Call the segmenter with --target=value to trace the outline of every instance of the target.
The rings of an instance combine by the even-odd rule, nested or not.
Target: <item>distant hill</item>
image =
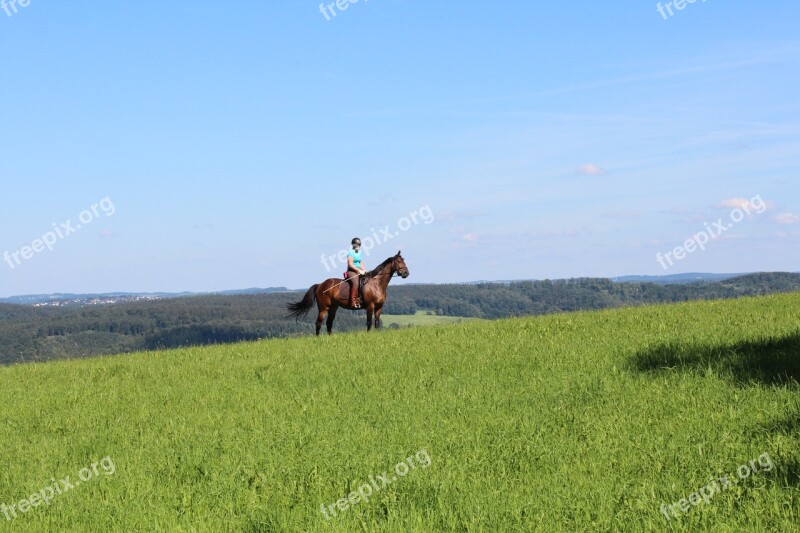
[[[647,282],[659,284],[691,283],[705,281],[720,281],[731,278],[738,277],[750,274],[751,273],[679,273],[668,275],[628,275],[610,278],[614,282]],[[517,279],[515,280],[483,280],[467,282],[464,284],[475,285],[489,283],[495,283],[506,284],[530,281],[540,281],[536,279]]]
[[[4,298],[0,298],[0,303],[31,305],[51,305],[55,306],[78,305],[93,305],[119,303],[133,301],[173,298],[207,295],[233,295],[264,294],[278,292],[287,292],[291,290],[284,287],[270,287],[268,288],[254,288],[209,292],[188,292],[172,293],[166,292],[142,293],[116,292],[112,293],[84,294],[62,293],[31,295],[21,295]]]
[[[613,282],[646,282],[662,284],[689,283],[707,281],[721,281],[732,278],[748,275],[750,273],[733,273],[729,274],[707,273],[681,273],[677,274],[658,276],[636,275],[630,275],[611,278]]]
[[[270,287],[266,288],[253,288],[208,292],[165,292],[143,293],[124,292],[76,294],[70,293],[62,293],[12,296],[5,298],[0,298],[0,303],[31,305],[43,304],[63,306],[68,305],[91,305],[166,298],[175,298],[205,295],[245,295],[264,294],[280,292],[289,292],[306,289],[291,289],[284,287]],[[680,273],[678,274],[652,276],[646,275],[629,275],[610,278],[612,282],[622,283],[633,282],[663,284],[683,284],[688,283],[722,281],[728,279],[745,276],[752,273]],[[511,280],[481,280],[457,283],[461,285],[502,284],[507,285],[513,283],[541,281],[535,278]],[[404,286],[452,285],[450,284],[431,284],[405,283]]]

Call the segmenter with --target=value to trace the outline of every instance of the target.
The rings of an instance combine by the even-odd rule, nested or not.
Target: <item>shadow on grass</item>
[[[629,362],[634,371],[653,373],[677,371],[692,372],[705,372],[710,370],[720,374],[728,376],[738,384],[792,385],[797,386],[800,379],[800,331],[786,336],[752,341],[745,341],[724,345],[706,345],[664,344],[638,352],[632,356]]]
[[[800,413],[795,406],[794,410],[781,418],[760,423],[748,429],[753,439],[760,440],[765,435],[782,435],[795,440],[800,439]],[[774,481],[784,486],[796,487],[800,485],[800,460],[795,456],[782,457],[773,453],[773,459],[777,469],[771,473]]]
[[[710,372],[730,379],[735,385],[744,387],[756,385],[775,387],[788,387],[800,391],[800,331],[784,336],[723,344],[694,345],[679,343],[658,345],[635,353],[628,361],[631,370],[649,374],[664,374],[679,372],[701,375]],[[796,440],[800,438],[800,408],[796,405],[779,418],[767,421],[760,421],[743,429],[756,440],[761,440],[766,436],[780,434]],[[800,460],[792,453],[783,455],[776,450],[768,450],[775,467],[768,475],[768,482],[783,487],[800,487]]]

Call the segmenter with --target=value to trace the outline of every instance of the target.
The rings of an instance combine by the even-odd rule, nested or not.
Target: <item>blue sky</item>
[[[305,287],[343,271],[340,264],[329,270],[321,259],[347,247],[353,236],[379,235],[388,226],[392,238],[374,246],[365,261],[369,267],[402,249],[414,283],[717,271],[800,271],[800,100],[799,3],[787,0],[765,3],[698,0],[664,19],[653,2],[520,2],[360,0],[327,21],[316,1],[266,2],[107,2],[32,0],[0,14],[0,181],[0,296],[31,293],[131,291],[199,291],[272,286]],[[672,251],[722,217],[731,228],[664,268],[656,257]],[[731,212],[747,208],[751,213],[730,223]]]

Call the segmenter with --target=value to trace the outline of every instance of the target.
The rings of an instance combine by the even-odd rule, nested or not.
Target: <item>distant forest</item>
[[[286,318],[285,306],[288,302],[300,299],[305,291],[251,295],[228,295],[196,296],[95,306],[63,307],[37,307],[0,303],[0,364],[7,364],[157,349],[313,334],[314,310],[306,320],[297,322]],[[487,319],[704,299],[718,299],[796,291],[800,290],[800,274],[778,273],[763,273],[743,276],[720,281],[665,285],[633,282],[617,283],[607,279],[589,278],[499,283],[389,286],[384,314],[413,314],[420,309],[440,315],[483,318]],[[365,313],[339,310],[333,331],[347,331],[365,328]],[[392,326],[391,319],[383,321],[383,327]]]

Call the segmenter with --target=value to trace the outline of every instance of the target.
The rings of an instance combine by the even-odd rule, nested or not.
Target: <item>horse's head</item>
[[[409,271],[402,257],[400,251],[394,256],[392,262],[392,272],[396,272],[403,278],[407,278],[409,275]]]

